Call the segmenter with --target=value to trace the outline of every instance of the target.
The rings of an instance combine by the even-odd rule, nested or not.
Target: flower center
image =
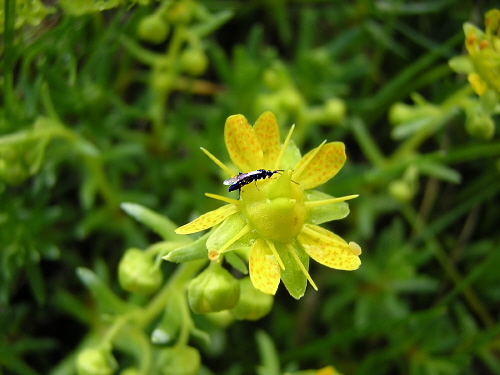
[[[257,187],[254,182],[244,186],[241,190],[241,205],[242,211],[249,225],[262,236],[270,240],[278,242],[291,242],[299,233],[303,225],[307,215],[307,211],[303,199],[303,190],[299,185],[292,181],[292,170],[286,170],[276,179],[277,173],[270,178],[256,181]]]

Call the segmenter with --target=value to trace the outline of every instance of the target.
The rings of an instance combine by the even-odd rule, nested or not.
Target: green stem
[[[363,152],[367,158],[374,166],[381,167],[385,162],[385,157],[374,141],[367,129],[363,121],[360,118],[356,117],[350,120],[350,126],[357,141]]]
[[[417,132],[403,143],[395,150],[390,159],[393,160],[400,160],[406,156],[413,153],[426,139],[434,134],[439,126],[446,124],[447,120],[456,114],[458,108],[465,98],[471,94],[472,88],[468,85],[453,94],[440,105],[440,115],[426,127]]]
[[[463,282],[463,277],[449,258],[435,237],[426,235],[424,238],[426,245],[432,252],[432,253],[447,275],[453,282],[457,286]],[[462,290],[465,299],[471,308],[478,316],[486,327],[490,328],[495,326],[495,320],[490,315],[486,307],[471,287],[466,286]],[[410,225],[412,225],[418,228],[425,228],[425,223],[411,205],[403,205],[401,211]]]
[[[184,42],[186,30],[184,26],[177,26],[174,31],[167,53],[168,68],[169,67],[166,79],[169,85],[162,90],[157,90],[154,101],[152,102],[150,111],[152,119],[152,143],[157,146],[156,148],[160,150],[164,148],[163,144],[164,140],[163,134],[164,130],[164,125],[166,114],[166,106],[169,96],[173,89],[178,75],[179,68],[178,59],[182,44]]]
[[[92,156],[83,154],[84,160],[90,172],[94,177],[97,183],[98,189],[108,208],[112,211],[117,211],[119,208],[119,203],[116,199],[113,189],[109,183],[101,160],[98,156]]]
[[[207,260],[200,260],[198,261],[193,261],[181,264],[177,269],[175,273],[155,297],[140,314],[137,320],[138,324],[144,326],[148,324],[160,314],[165,307],[172,289],[183,289],[185,283],[189,280],[206,264]]]
[[[182,315],[182,324],[179,332],[179,336],[176,345],[179,346],[184,346],[188,344],[190,331],[194,325],[191,316],[190,311],[188,305],[187,298],[186,294],[177,296],[180,298],[178,298]]]

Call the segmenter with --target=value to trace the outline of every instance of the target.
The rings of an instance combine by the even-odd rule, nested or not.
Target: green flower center
[[[300,232],[307,216],[307,211],[304,201],[304,196],[302,188],[292,180],[292,170],[286,170],[277,179],[278,173],[268,179],[260,180],[251,183],[245,186],[241,189],[241,209],[249,225],[263,237],[276,242],[291,242]]]

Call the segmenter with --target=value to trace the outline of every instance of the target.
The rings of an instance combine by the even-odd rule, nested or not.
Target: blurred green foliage
[[[500,373],[499,348],[500,265],[498,223],[500,147],[496,134],[499,92],[491,89],[478,98],[464,76],[455,73],[447,62],[465,52],[463,23],[469,22],[482,31],[487,2],[439,1],[207,1],[198,0],[75,1],[1,0],[2,104],[0,118],[0,366],[1,374],[72,374],[95,373],[141,374],[154,367],[163,373],[210,374],[277,374],[332,365],[345,374],[445,374]],[[165,294],[170,306],[166,311],[150,294],[162,281],[181,286],[204,266],[199,261],[177,266],[154,257],[177,246],[202,247],[173,235],[173,228],[219,205],[203,196],[205,192],[226,194],[218,169],[199,150],[200,145],[224,159],[223,124],[228,115],[242,113],[252,122],[266,109],[275,113],[283,130],[296,123],[295,143],[309,149],[324,139],[345,141],[349,163],[323,191],[331,195],[361,194],[351,205],[350,218],[335,225],[335,232],[356,240],[364,249],[361,269],[348,273],[312,266],[311,271],[319,287],[298,301],[279,291],[269,316],[255,323],[236,321],[222,313],[207,317],[189,313],[183,289]],[[154,267],[156,275],[119,283],[126,249],[146,249],[138,267]],[[155,325],[192,346],[172,347],[151,343]],[[499,76],[498,39],[493,39],[487,74]],[[117,329],[113,350],[103,333],[113,320]],[[453,59],[452,68],[469,73],[468,61]],[[120,329],[133,317],[142,329]],[[116,341],[133,343],[120,349]]]

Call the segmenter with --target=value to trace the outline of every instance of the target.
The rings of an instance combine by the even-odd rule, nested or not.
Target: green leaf
[[[261,364],[257,370],[258,375],[277,375],[281,374],[280,367],[279,359],[279,355],[273,342],[270,336],[266,332],[259,330],[255,336],[258,346]]]
[[[240,272],[244,274],[248,274],[248,269],[245,263],[239,256],[234,253],[236,252],[229,252],[225,254],[225,259],[229,264]]]
[[[126,213],[133,217],[138,221],[145,225],[161,236],[165,240],[184,241],[180,240],[182,236],[175,234],[175,230],[178,226],[165,216],[161,215],[150,209],[138,204],[124,202],[120,206]]]
[[[309,216],[307,222],[313,224],[318,225],[322,223],[334,220],[339,220],[345,218],[350,212],[348,204],[345,202],[339,202],[311,208],[309,211]],[[325,193],[314,190],[306,192],[306,201],[317,201],[331,199],[335,198],[335,197]]]
[[[208,252],[206,243],[209,236],[211,235],[212,231],[210,231],[197,240],[184,246],[175,249],[171,251],[166,255],[162,258],[168,261],[178,263],[191,261],[196,260],[204,259],[208,259]]]
[[[307,285],[307,279],[288,248],[284,245],[276,243],[276,248],[285,266],[285,270],[281,270],[281,278],[290,295],[296,299],[300,299],[304,295]],[[306,270],[309,268],[309,257],[300,246],[295,246],[296,252]]]
[[[45,284],[39,265],[39,260],[40,256],[36,250],[31,249],[27,255],[26,264],[26,269],[31,289],[39,305],[44,304],[46,299]]]
[[[458,56],[454,57],[448,61],[448,63],[451,69],[458,73],[464,74],[468,74],[473,72],[474,70],[474,66],[469,56],[463,55],[462,56]]]
[[[237,213],[228,217],[218,226],[215,229],[209,237],[206,243],[206,249],[219,249],[232,239],[246,224],[246,223],[241,214]],[[232,250],[250,246],[251,235],[247,234],[229,246],[228,250]]]
[[[100,312],[123,314],[131,310],[132,306],[129,305],[122,300],[106,285],[104,283],[94,272],[87,268],[79,267],[77,270],[77,276],[90,291],[97,302]]]
[[[212,14],[206,21],[195,26],[190,29],[195,34],[197,34],[199,38],[203,38],[214,31],[218,29],[225,23],[233,16],[234,12],[230,10],[224,10],[216,14]]]
[[[440,163],[436,163],[428,161],[424,161],[426,162],[418,163],[418,168],[421,173],[436,178],[453,183],[459,184],[461,181],[461,175],[455,170],[445,165]]]

